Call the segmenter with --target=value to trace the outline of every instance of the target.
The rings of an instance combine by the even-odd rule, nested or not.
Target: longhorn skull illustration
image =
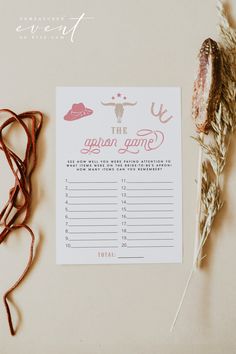
[[[121,123],[122,118],[124,113],[124,107],[127,106],[133,106],[137,104],[137,102],[132,103],[130,102],[126,102],[127,101],[123,102],[110,102],[104,103],[106,102],[100,102],[105,106],[114,106],[115,108],[115,114],[117,118],[117,123]],[[122,98],[122,96],[121,94],[117,94],[118,99],[119,98]],[[123,96],[124,101],[126,99],[126,96]],[[115,100],[115,98],[113,95],[112,99]]]

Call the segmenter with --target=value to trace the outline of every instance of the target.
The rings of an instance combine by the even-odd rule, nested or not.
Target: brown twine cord
[[[0,222],[3,230],[0,233],[0,243],[6,240],[7,237],[12,231],[23,228],[29,232],[31,239],[28,262],[22,274],[16,282],[7,290],[3,296],[3,301],[6,309],[9,327],[12,335],[15,335],[10,309],[8,302],[9,296],[22,281],[25,277],[32,264],[34,252],[34,245],[35,237],[33,232],[27,224],[28,219],[30,215],[30,211],[32,192],[31,177],[37,162],[36,148],[36,144],[40,130],[42,125],[43,117],[42,113],[38,111],[25,112],[19,115],[8,109],[0,109],[0,114],[3,113],[9,117],[0,125],[0,149],[4,154],[7,162],[15,180],[14,186],[9,190],[9,198],[2,210],[0,212]],[[23,160],[9,147],[4,138],[4,130],[14,123],[18,123],[25,133],[27,138],[27,142]]]

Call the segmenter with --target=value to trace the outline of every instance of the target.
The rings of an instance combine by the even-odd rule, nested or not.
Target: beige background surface
[[[190,117],[192,85],[196,64],[196,56],[202,41],[209,36],[217,38],[215,0],[76,0],[0,1],[0,106],[11,108],[19,113],[26,110],[39,109],[45,113],[45,123],[40,139],[40,158],[34,181],[36,207],[30,224],[38,235],[39,245],[35,264],[26,280],[15,292],[12,299],[17,305],[21,315],[20,325],[16,338],[9,335],[4,308],[0,301],[0,354],[7,354],[65,354],[160,354],[209,354],[236,353],[236,339],[235,335],[236,311],[235,251],[236,247],[236,194],[235,189],[236,167],[236,141],[235,137],[231,147],[227,170],[225,193],[226,204],[218,219],[217,226],[212,234],[204,270],[195,274],[174,332],[170,334],[169,329],[191,265],[193,254],[195,210],[197,147],[190,137],[193,132],[193,125]],[[85,86],[95,85],[182,86],[183,184],[183,237],[184,251],[183,264],[175,265],[56,266],[55,260],[55,86]],[[71,44],[66,41],[20,41],[15,31],[20,16],[36,16],[79,15],[83,12],[95,19],[81,25],[78,42]],[[0,247],[0,295],[4,292],[22,270],[27,254],[27,236],[9,237],[8,242]],[[1,186],[8,182],[0,176]],[[19,317],[13,309],[15,323]]]

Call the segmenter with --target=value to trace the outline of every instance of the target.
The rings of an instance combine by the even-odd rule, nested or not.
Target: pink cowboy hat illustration
[[[79,104],[73,104],[72,107],[64,117],[65,120],[70,121],[76,120],[90,115],[93,113],[93,110],[89,108],[85,107],[86,106],[82,103],[77,103]]]

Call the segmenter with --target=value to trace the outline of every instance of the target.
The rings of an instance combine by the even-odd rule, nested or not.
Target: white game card
[[[173,263],[182,261],[182,196],[181,173],[181,97],[180,88],[174,87],[58,87],[57,91],[56,150],[57,157],[56,177],[57,217],[56,221],[57,233],[57,264],[103,264],[140,263]]]

